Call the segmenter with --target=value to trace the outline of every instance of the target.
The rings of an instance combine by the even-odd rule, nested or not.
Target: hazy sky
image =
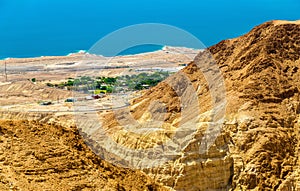
[[[242,0],[229,0],[225,1],[219,0],[202,1],[198,0],[171,1],[155,0],[108,0],[108,1],[96,0],[0,0],[0,54],[10,56],[13,54],[32,54],[36,51],[40,51],[44,50],[45,54],[55,54],[53,48],[55,46],[62,50],[69,51],[80,49],[87,49],[102,37],[111,32],[125,26],[142,23],[162,23],[176,26],[188,31],[197,37],[207,46],[213,45],[221,40],[238,36],[247,32],[255,26],[269,20],[280,19],[295,20],[300,19],[300,0],[254,0],[250,1]]]

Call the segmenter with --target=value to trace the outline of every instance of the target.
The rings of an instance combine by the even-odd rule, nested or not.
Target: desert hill
[[[18,120],[0,120],[0,127],[0,190],[150,190],[166,190],[155,183],[151,179],[141,172],[116,167],[104,161],[93,153],[85,144],[76,127],[64,127],[57,125],[46,124],[38,121]]]
[[[241,190],[251,189],[264,190],[285,190],[300,189],[299,170],[299,113],[300,59],[300,27],[299,22],[277,21],[271,21],[256,27],[245,35],[237,38],[223,41],[211,47],[206,51],[199,53],[195,60],[180,72],[147,92],[142,96],[132,101],[130,112],[134,119],[142,124],[150,121],[151,117],[162,111],[157,108],[150,112],[146,110],[156,99],[165,105],[164,124],[161,129],[165,133],[144,135],[141,139],[136,133],[124,132],[121,119],[126,119],[125,112],[112,113],[105,116],[107,129],[114,136],[114,140],[131,148],[149,148],[171,138],[180,123],[187,123],[194,120],[197,125],[197,132],[177,158],[160,167],[143,170],[167,186],[176,190],[222,190],[226,189]],[[216,72],[208,65],[212,56],[221,71],[225,80],[227,107],[221,133],[207,153],[199,153],[200,143],[209,124],[213,122],[210,117],[213,107],[210,87],[204,75],[206,71]],[[182,117],[182,107],[181,103],[183,95],[189,102],[191,94],[187,89],[191,85],[196,89],[200,109],[194,106],[189,109],[187,114]],[[213,94],[221,94],[221,90],[216,90]],[[97,139],[97,135],[90,135],[91,138]],[[172,88],[172,83],[179,86]],[[156,136],[156,141],[150,138]],[[196,110],[200,110],[200,117]]]
[[[225,76],[226,82],[228,105],[228,110],[227,115],[231,124],[225,126],[225,130],[231,132],[232,148],[230,152],[234,153],[238,153],[234,164],[235,168],[233,178],[233,188],[239,189],[243,188],[254,189],[254,188],[268,190],[276,189],[283,190],[300,189],[299,174],[299,102],[300,72],[298,71],[300,62],[300,28],[299,21],[295,22],[281,21],[271,21],[256,27],[247,34],[236,39],[224,41],[214,46],[209,48]]]

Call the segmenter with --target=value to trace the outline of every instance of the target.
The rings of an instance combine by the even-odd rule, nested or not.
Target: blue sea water
[[[182,1],[176,0],[172,1],[150,0],[141,1],[135,0],[126,1],[118,0],[103,1],[98,0],[0,0],[0,59],[11,57],[34,57],[48,55],[65,55],[83,50],[88,50],[100,39],[106,35],[118,29],[131,25],[143,23],[162,23],[175,26],[184,29],[199,38],[206,46],[210,46],[224,39],[232,38],[241,35],[245,33],[255,26],[269,20],[277,19],[296,20],[300,18],[299,12],[300,6],[300,0],[263,0],[241,1],[225,1],[221,0],[203,1],[190,0]],[[141,46],[126,51],[121,54],[133,54],[161,49],[161,47],[147,46]]]

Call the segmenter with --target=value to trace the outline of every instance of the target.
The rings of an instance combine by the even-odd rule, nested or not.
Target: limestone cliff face
[[[95,152],[112,160],[129,159],[129,162],[133,161],[133,167],[138,167],[159,182],[163,183],[167,187],[173,190],[225,190],[230,188],[230,184],[233,174],[233,159],[229,151],[229,144],[230,140],[229,133],[215,128],[218,121],[214,120],[214,107],[220,107],[225,103],[218,99],[214,102],[210,91],[208,81],[209,73],[217,72],[214,67],[210,67],[211,62],[205,62],[213,57],[206,52],[202,52],[195,61],[188,66],[183,70],[146,92],[140,97],[132,101],[130,109],[130,117],[126,116],[126,111],[115,111],[102,116],[105,129],[117,143],[131,149],[142,150],[138,153],[140,157],[133,156],[126,150],[119,152],[118,156],[111,156],[100,149]],[[93,140],[99,142],[104,139],[99,131],[92,131],[93,133],[89,135],[89,140]],[[147,153],[146,149],[151,149],[157,146],[161,146],[162,150],[157,150]],[[204,138],[213,140],[212,144],[206,147]],[[215,94],[221,93],[222,88],[215,88]],[[111,146],[105,151],[113,151],[117,147]],[[153,118],[158,121],[161,119],[162,123],[152,123]],[[131,128],[128,132],[124,127],[128,124]],[[212,74],[212,80],[218,80]],[[137,131],[131,131],[134,125]],[[202,55],[202,61],[197,59]],[[88,128],[82,131],[89,132]],[[142,129],[147,132],[140,133]],[[155,157],[161,153],[161,157]],[[172,153],[175,157],[169,157]],[[223,127],[222,123],[218,126]],[[98,145],[104,145],[104,142]]]
[[[234,172],[232,188],[236,190],[252,189],[267,190],[292,190],[299,187],[299,113],[299,96],[300,74],[299,69],[300,59],[300,25],[292,22],[276,21],[266,23],[255,28],[247,34],[236,39],[224,41],[214,46],[209,48],[224,74],[226,81],[228,106],[227,117],[225,124],[225,131],[230,133],[231,142],[229,151],[234,160]]]
[[[207,49],[211,55],[204,51],[197,56],[194,62],[190,64],[180,72],[147,92],[142,96],[132,101],[130,112],[134,119],[142,123],[147,122],[154,114],[162,111],[156,108],[149,114],[148,108],[157,100],[164,104],[164,124],[159,134],[151,133],[142,137],[122,129],[122,119],[126,119],[122,112],[106,114],[103,116],[106,122],[104,126],[111,134],[116,142],[134,149],[141,149],[150,148],[172,138],[174,132],[180,128],[180,124],[187,124],[191,121],[195,121],[194,134],[180,151],[177,157],[157,167],[142,169],[148,174],[168,187],[175,190],[245,190],[249,189],[264,190],[287,190],[300,189],[299,174],[299,114],[300,110],[299,98],[300,73],[299,69],[300,59],[300,26],[298,22],[271,21],[256,27],[247,34],[238,38],[224,41]],[[216,73],[209,65],[213,62],[207,62],[209,57],[213,58],[222,72],[226,87],[226,97],[227,103],[225,119],[222,124],[222,130],[217,134],[219,135],[209,149],[204,153],[199,152],[205,132],[209,129],[209,125],[214,125],[215,121],[210,118],[214,108],[212,93],[204,72]],[[199,110],[196,105],[189,107],[188,114],[182,115],[183,106],[181,105],[183,94],[187,99],[187,103],[192,102],[192,98],[189,98],[188,86],[192,86],[198,98]],[[221,90],[215,90],[214,94],[220,95]],[[176,82],[177,86],[170,87],[171,82]],[[151,162],[151,157],[143,160]],[[182,142],[183,138],[179,138],[178,142]],[[200,68],[204,65],[205,70]]]

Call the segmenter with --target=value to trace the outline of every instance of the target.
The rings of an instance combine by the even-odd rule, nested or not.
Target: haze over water
[[[157,0],[145,1],[132,0],[128,1],[114,0],[110,1],[88,0],[90,1],[76,0],[14,0],[0,0],[0,59],[11,57],[34,57],[48,55],[65,55],[82,50],[87,50],[100,39],[106,35],[120,28],[135,24],[146,23],[160,23],[172,25],[183,29],[191,33],[201,40],[206,46],[210,46],[224,39],[236,37],[245,33],[255,26],[271,19],[278,19],[295,20],[299,19],[300,2],[297,0],[288,0],[284,1],[274,0],[232,1],[212,0],[214,1],[197,1],[193,0],[181,1],[161,1]],[[130,50],[128,54],[138,53],[156,50],[162,47],[148,47],[138,48]]]

